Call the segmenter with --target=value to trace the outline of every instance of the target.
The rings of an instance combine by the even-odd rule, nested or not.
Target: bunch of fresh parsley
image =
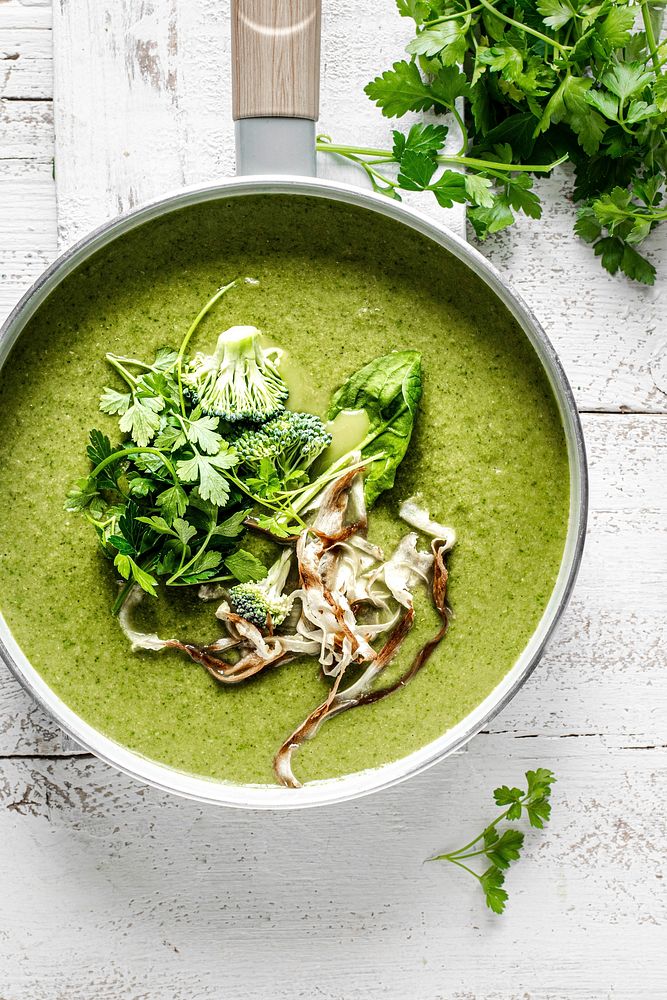
[[[505,873],[511,863],[519,859],[524,841],[524,833],[511,827],[499,831],[499,823],[519,821],[525,813],[532,827],[541,829],[551,816],[550,794],[552,786],[556,779],[552,771],[544,768],[539,768],[534,771],[526,771],[527,790],[504,785],[494,790],[494,799],[497,805],[508,807],[475,838],[459,849],[430,859],[448,861],[472,875],[479,883],[484,893],[487,906],[496,913],[503,913],[509,894],[504,887]],[[464,862],[481,857],[490,865],[480,874]]]
[[[106,387],[100,399],[101,412],[118,417],[123,441],[114,447],[103,430],[91,430],[87,453],[92,469],[67,493],[66,510],[83,513],[96,530],[103,551],[126,583],[113,607],[117,613],[134,583],[154,597],[159,577],[168,586],[183,586],[233,580],[244,582],[265,578],[267,571],[261,560],[238,546],[250,511],[247,496],[237,489],[232,472],[239,459],[218,431],[219,419],[203,414],[184,394],[179,368],[187,343],[199,322],[231,284],[218,291],[192,324],[179,352],[168,348],[159,349],[152,363],[107,353],[107,361],[125,383],[126,391]]]
[[[603,266],[614,275],[619,269],[631,278],[652,285],[656,268],[636,249],[667,215],[665,182],[667,165],[667,43],[659,44],[662,0],[413,0],[396,0],[400,14],[414,21],[415,35],[406,47],[407,56],[367,85],[366,92],[388,118],[428,110],[452,114],[460,127],[463,144],[454,155],[443,154],[446,126],[416,125],[406,134],[395,130],[392,150],[334,145],[325,135],[318,138],[318,148],[354,160],[366,171],[376,190],[400,199],[399,190],[430,190],[444,208],[458,202],[469,204],[468,218],[480,240],[513,224],[517,211],[539,219],[542,209],[530,175],[544,173],[568,159],[575,167],[574,199],[580,206],[575,232],[592,245]],[[464,117],[457,105],[464,98]],[[465,175],[450,169],[463,166]]]

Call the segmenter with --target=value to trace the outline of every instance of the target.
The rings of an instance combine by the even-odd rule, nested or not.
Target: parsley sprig
[[[537,219],[542,215],[539,194],[533,190],[533,175],[545,174],[567,159],[575,166],[574,199],[581,205],[575,232],[592,245],[604,268],[647,284],[655,282],[655,268],[637,249],[654,229],[667,218],[666,166],[667,162],[667,43],[659,41],[664,3],[642,0],[426,0],[396,0],[401,15],[414,21],[414,36],[406,45],[406,56],[366,85],[366,93],[389,119],[424,110],[452,115],[462,134],[461,148],[453,155],[445,154],[446,125],[416,125],[408,132],[394,131],[391,150],[339,145],[320,135],[317,149],[345,157],[363,168],[376,190],[397,199],[404,190],[429,190],[446,209],[457,202],[469,205],[468,218],[480,240],[513,224],[518,211]]]
[[[526,773],[527,790],[504,785],[494,790],[494,800],[497,805],[507,807],[475,838],[457,850],[439,855],[431,859],[448,861],[467,872],[478,881],[484,893],[487,906],[495,913],[503,913],[508,898],[508,892],[504,887],[506,870],[519,859],[524,842],[524,832],[510,827],[500,831],[499,823],[519,821],[525,814],[531,827],[542,829],[551,816],[550,789],[556,779],[551,770],[540,768]],[[483,872],[478,872],[465,863],[477,858],[490,862]]]
[[[125,385],[127,392],[106,386],[99,402],[102,413],[119,418],[118,428],[124,440],[114,448],[108,435],[98,428],[91,431],[87,453],[92,469],[67,493],[66,510],[83,513],[97,533],[101,548],[125,581],[112,610],[117,613],[134,584],[156,597],[158,582],[174,587],[236,580],[240,582],[263,579],[267,568],[251,553],[239,547],[252,506],[230,477],[238,459],[232,446],[221,436],[218,419],[202,413],[201,408],[187,400],[182,389],[181,369],[188,342],[206,314],[237,282],[232,282],[217,291],[199,313],[188,330],[178,351],[168,347],[158,349],[153,362],[108,353],[106,359]]]

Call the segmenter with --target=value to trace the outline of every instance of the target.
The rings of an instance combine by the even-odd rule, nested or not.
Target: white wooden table
[[[667,998],[667,819],[667,239],[658,235],[651,246],[661,274],[653,291],[608,277],[571,233],[574,208],[561,196],[569,180],[562,174],[544,183],[545,217],[539,225],[527,220],[483,249],[533,305],[564,361],[582,411],[591,464],[592,506],[585,562],[571,607],[541,666],[509,707],[465,751],[400,787],[342,807],[289,815],[210,810],[143,788],[70,745],[0,668],[0,999],[5,1000],[191,1000],[195,998],[376,1000]],[[0,0],[0,311],[4,314],[57,250],[90,224],[181,183],[211,180],[232,172],[227,2],[208,0],[57,0],[53,13],[49,0]],[[361,93],[364,82],[398,55],[406,29],[389,0],[361,6],[352,0],[325,0],[322,127],[342,141],[386,142],[389,128]],[[527,856],[509,876],[510,906],[502,919],[487,913],[476,887],[460,872],[421,861],[476,830],[492,813],[490,792],[499,782],[519,783],[525,768],[551,766],[558,774],[551,825],[527,837]],[[56,37],[57,215],[54,170],[52,19]]]

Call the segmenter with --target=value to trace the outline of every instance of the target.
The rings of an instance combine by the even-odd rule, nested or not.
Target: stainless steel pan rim
[[[113,741],[80,719],[46,684],[22,652],[0,614],[0,654],[20,683],[58,724],[85,749],[137,780],[196,801],[252,809],[284,809],[336,803],[386,788],[420,772],[459,749],[499,713],[531,674],[569,599],[581,561],[585,537],[588,497],[587,466],[582,428],[571,388],[555,351],[539,323],[521,297],[509,289],[496,269],[477,251],[454,233],[437,225],[424,213],[371,192],[329,181],[282,175],[241,177],[215,185],[188,188],[149,203],[102,226],[58,257],[22,298],[0,330],[0,369],[27,322],[59,283],[97,251],[137,226],[182,208],[208,201],[261,194],[299,195],[327,199],[364,208],[403,223],[454,254],[471,268],[493,291],[515,317],[537,353],[549,379],[561,413],[568,448],[571,490],[568,531],[561,567],[551,598],[531,639],[511,670],[476,709],[436,740],[402,759],[377,768],[311,784],[295,791],[271,785],[239,785],[215,781],[180,772],[150,760]]]

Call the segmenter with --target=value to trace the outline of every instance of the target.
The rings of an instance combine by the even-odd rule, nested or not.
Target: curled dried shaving
[[[441,540],[445,552],[450,550],[456,542],[456,534],[454,529],[433,520],[429,512],[423,505],[423,497],[419,493],[403,501],[399,509],[399,515],[406,523],[420,531],[434,538]]]
[[[201,665],[217,680],[223,683],[239,683],[268,666],[303,651],[297,647],[287,648],[287,644],[270,637],[265,639],[259,629],[228,611],[225,619],[229,633],[207,646],[200,646],[173,638],[163,639],[153,633],[146,633],[137,629],[132,622],[132,616],[144,596],[144,592],[137,585],[130,590],[119,613],[119,622],[134,651],[144,650],[155,651],[171,648],[184,652],[195,662]],[[225,661],[217,654],[236,649],[243,647],[242,654],[236,662]]]
[[[135,628],[132,621],[132,617],[138,606],[143,601],[144,591],[136,584],[129,591],[120,609],[118,616],[119,623],[125,635],[129,641],[133,652],[141,650],[160,651],[171,641],[162,639],[154,633],[145,633]]]
[[[432,542],[433,565],[432,593],[434,603],[443,623],[438,632],[421,647],[408,668],[398,679],[384,688],[373,689],[372,685],[377,677],[392,660],[412,625],[414,610],[410,607],[403,616],[375,660],[356,681],[341,691],[340,686],[340,675],[328,698],[317,707],[294,731],[283,744],[274,758],[274,772],[279,783],[291,788],[301,787],[292,770],[293,753],[307,741],[315,736],[323,722],[351,709],[380,701],[406,685],[422,668],[446,634],[449,618],[446,597],[448,575],[444,558],[446,550],[444,542],[436,539]]]
[[[374,661],[377,655],[371,643],[395,626],[400,616],[400,607],[412,609],[412,588],[419,579],[426,581],[433,561],[431,554],[418,552],[416,534],[412,533],[403,539],[389,560],[385,561],[382,550],[368,543],[361,532],[366,531],[367,521],[360,470],[350,470],[329,486],[321,498],[317,515],[311,529],[301,534],[296,549],[302,588],[296,593],[303,607],[296,631],[320,644],[319,660],[325,674],[336,678],[351,664],[361,664]],[[351,509],[354,520],[348,520]]]

